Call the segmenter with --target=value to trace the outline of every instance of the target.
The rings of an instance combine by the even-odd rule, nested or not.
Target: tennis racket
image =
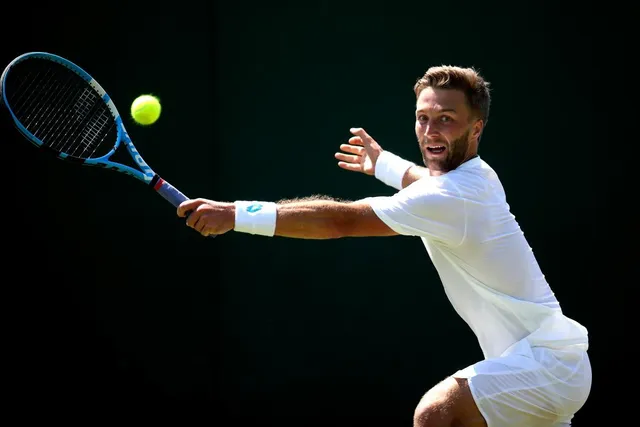
[[[30,52],[19,56],[12,60],[4,70],[0,79],[1,98],[19,132],[36,146],[55,155],[62,160],[86,166],[95,166],[123,173],[137,179],[150,187],[175,207],[188,198],[154,172],[135,147],[112,100],[103,88],[83,69],[66,59],[50,53],[40,52]],[[137,167],[132,167],[110,159],[123,144]]]

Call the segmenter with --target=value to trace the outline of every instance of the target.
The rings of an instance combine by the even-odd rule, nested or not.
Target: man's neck
[[[430,168],[428,168],[430,177],[431,176],[435,176],[434,177],[443,175],[450,171],[435,170]],[[460,165],[453,169],[451,170],[455,170],[463,164],[477,157],[479,157],[478,156],[477,152],[468,156],[462,161]]]

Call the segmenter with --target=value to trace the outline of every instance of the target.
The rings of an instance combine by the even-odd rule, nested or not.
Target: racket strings
[[[55,85],[49,73],[40,79],[34,78],[37,84],[32,93],[39,93],[39,96],[27,96],[17,114],[19,115],[24,111],[29,113],[22,121],[23,125],[37,137],[44,141],[51,140],[55,133],[58,127],[68,125],[64,121],[64,105],[58,100],[63,100],[69,96],[72,88],[70,75],[66,82]],[[37,122],[41,119],[41,123]]]
[[[16,93],[14,104],[14,111],[18,116],[23,118],[23,123],[34,126],[34,121],[42,111],[43,107],[48,100],[53,96],[50,83],[50,76],[48,70],[42,76],[40,72],[34,73],[30,73],[24,80],[27,84],[21,91]],[[40,96],[38,97],[34,96],[37,92]]]
[[[74,106],[78,108],[78,114],[83,117],[87,117],[84,129],[78,133],[79,137],[75,142],[75,146],[64,146],[60,149],[78,157],[89,157],[94,154],[99,145],[104,141],[109,129],[116,125],[112,116],[102,99],[93,99],[98,97],[97,93],[93,90],[86,90],[81,96],[79,102]]]
[[[59,129],[65,132],[56,136],[55,140],[60,142],[51,147],[57,150],[64,152],[77,157],[88,157],[95,152],[96,149],[102,141],[101,137],[103,128],[111,121],[111,116],[105,105],[94,90],[87,87],[77,90],[73,97],[76,101],[66,107],[73,110],[73,115],[68,115],[69,119],[74,121]]]
[[[12,110],[23,126],[46,146],[69,155],[82,158],[99,157],[106,154],[112,149],[116,139],[116,129],[114,117],[101,97],[87,82],[75,73],[62,65],[48,60],[35,58],[19,64],[12,70],[7,81],[7,97]]]

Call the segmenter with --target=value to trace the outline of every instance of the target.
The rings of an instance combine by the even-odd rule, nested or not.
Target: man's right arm
[[[374,176],[386,184],[398,190],[405,188],[422,177],[430,175],[428,169],[408,161],[390,152],[386,151],[362,128],[352,128],[351,133],[356,136],[349,139],[349,144],[342,144],[340,147],[343,152],[334,154],[339,161],[338,165],[344,169],[359,172]]]
[[[405,188],[421,178],[429,175],[428,169],[417,165],[398,156],[388,151],[381,151],[375,160],[375,169],[374,174],[377,179],[386,184],[398,190]]]

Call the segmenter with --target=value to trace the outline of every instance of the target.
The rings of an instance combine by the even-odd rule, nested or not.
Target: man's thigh
[[[569,423],[575,413],[585,403],[591,384],[591,370],[587,355],[557,357],[552,351],[540,350],[529,356],[514,354],[503,357],[481,361],[453,375],[458,378],[466,378],[469,389],[479,410],[491,427],[504,427],[516,425],[529,426],[554,426],[563,423]]]
[[[486,427],[487,425],[475,402],[467,381],[463,378],[448,377],[444,380],[429,390],[422,398],[416,408],[414,415],[414,427],[446,427],[459,425],[466,427]]]

